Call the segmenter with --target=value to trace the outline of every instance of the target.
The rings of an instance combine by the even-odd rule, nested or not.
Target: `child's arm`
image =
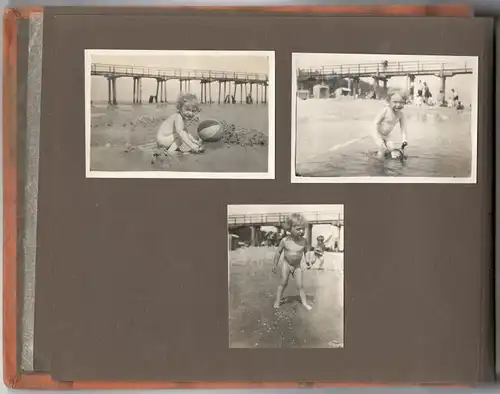
[[[372,129],[372,135],[374,139],[378,146],[382,146],[382,145],[386,146],[386,144],[383,138],[381,137],[380,132],[380,126],[385,117],[386,113],[386,109],[385,108],[379,112],[376,117],[374,121],[374,126]]]
[[[285,246],[285,242],[284,239],[282,239],[279,244],[278,249],[274,257],[273,272],[275,272],[280,259],[280,258]]]
[[[195,143],[199,145],[202,145],[202,141],[203,142],[199,137],[198,139],[192,135],[188,133],[187,133],[190,139]]]
[[[200,148],[198,144],[197,144],[192,140],[187,132],[184,128],[184,122],[181,116],[177,115],[175,119],[175,130],[179,135],[184,143],[193,151],[197,152]]]
[[[403,112],[401,112],[400,123],[401,130],[402,142],[403,145],[407,145],[407,123],[406,118]]]
[[[303,250],[304,259],[307,266],[308,265],[309,267],[310,263],[310,262],[308,258],[308,254],[310,247],[309,243],[306,239],[305,244]]]
[[[201,139],[197,139],[193,136],[191,134],[187,133],[188,136],[194,144],[195,143],[198,147],[198,152],[202,152],[204,151],[203,142]]]
[[[285,242],[283,238],[280,242],[279,246],[274,258],[274,265],[276,266],[279,262],[280,258],[285,246]]]

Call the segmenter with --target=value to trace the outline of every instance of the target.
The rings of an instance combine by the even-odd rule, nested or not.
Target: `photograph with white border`
[[[344,208],[343,204],[311,205],[285,205],[229,205],[227,209],[228,253],[229,342],[229,348],[344,348]]]
[[[460,56],[357,54],[292,53],[292,124],[291,183],[477,183],[478,57]]]
[[[86,176],[90,178],[164,178],[275,179],[275,120],[274,51],[233,51],[107,50],[87,49],[85,53],[85,88]]]

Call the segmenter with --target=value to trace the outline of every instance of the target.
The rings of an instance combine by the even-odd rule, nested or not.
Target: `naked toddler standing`
[[[281,297],[288,283],[289,276],[291,275],[295,278],[302,304],[308,311],[313,308],[308,304],[303,284],[303,272],[301,266],[302,259],[305,257],[308,249],[308,242],[304,235],[307,222],[305,218],[300,214],[294,213],[288,219],[287,223],[290,234],[281,240],[276,254],[274,260],[273,272],[276,273],[277,268],[281,255],[284,254],[281,270],[281,280],[278,286],[274,308],[279,308],[281,303]]]

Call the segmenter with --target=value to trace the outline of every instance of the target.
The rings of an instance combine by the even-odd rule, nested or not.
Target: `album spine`
[[[496,380],[500,382],[500,274],[500,256],[497,249],[500,244],[500,211],[497,209],[500,204],[500,140],[499,136],[500,128],[500,92],[499,88],[500,84],[500,40],[497,39],[500,32],[500,20],[497,19],[495,23],[494,46],[495,50],[494,57],[494,73],[495,77],[493,85],[494,89],[495,108],[493,141],[492,145],[495,149],[494,160],[494,184],[493,188],[494,192],[493,211],[495,213],[494,220],[494,266],[493,270],[494,284],[494,306],[495,321],[494,327],[495,357],[494,355]]]

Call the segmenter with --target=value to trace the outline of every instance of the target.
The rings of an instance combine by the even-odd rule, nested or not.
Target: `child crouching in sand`
[[[301,266],[302,257],[305,257],[308,247],[308,243],[304,236],[305,229],[307,222],[303,216],[297,213],[293,213],[287,220],[287,226],[290,234],[281,240],[274,261],[273,273],[276,273],[281,254],[284,253],[284,258],[281,271],[281,281],[277,289],[277,293],[274,308],[280,308],[282,294],[288,283],[289,276],[291,275],[295,278],[302,304],[307,310],[313,309],[307,302],[306,295],[303,286],[303,274]]]
[[[201,141],[194,138],[191,134],[187,132],[185,123],[195,120],[197,114],[200,110],[195,95],[190,93],[181,93],[176,104],[176,112],[166,119],[161,125],[157,133],[156,140],[157,146],[164,149],[166,153],[171,153],[175,151],[180,151],[185,154],[192,153],[200,153],[205,150]]]
[[[406,119],[403,110],[405,102],[400,94],[396,93],[388,98],[386,107],[377,114],[372,134],[378,149],[377,156],[380,158],[384,158],[390,156],[391,152],[394,148],[389,140],[389,136],[398,123],[400,126],[402,139],[401,152],[407,145],[407,130]]]

